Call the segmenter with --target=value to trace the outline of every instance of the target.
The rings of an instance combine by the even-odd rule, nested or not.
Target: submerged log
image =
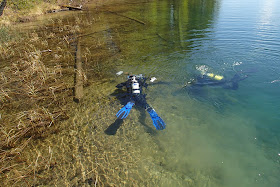
[[[1,17],[4,11],[4,9],[6,5],[6,0],[3,0],[0,5],[0,15]]]
[[[114,14],[119,16],[124,17],[128,19],[132,20],[139,23],[143,25],[146,25],[146,23],[142,21],[135,18],[126,16],[113,11],[107,10],[107,12]]]
[[[77,41],[76,49],[75,62],[75,76],[74,85],[75,83],[74,92],[74,100],[75,102],[79,102],[82,99],[83,95],[83,71],[82,64],[81,53],[81,49],[80,40],[78,36]]]
[[[76,7],[68,5],[63,5],[60,7],[64,8],[68,8],[70,10],[82,10],[82,5],[81,5],[78,7]]]
[[[77,11],[77,10],[81,11],[82,9],[82,5],[78,6],[80,7],[76,7],[64,5],[60,7],[62,8],[61,9],[51,10],[47,12],[52,13],[54,13],[64,11]]]

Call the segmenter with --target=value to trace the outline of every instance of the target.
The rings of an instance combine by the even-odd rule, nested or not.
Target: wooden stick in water
[[[83,95],[83,70],[82,66],[81,51],[80,39],[78,37],[77,40],[75,64],[75,78],[74,82],[75,84],[74,93],[75,91],[74,101],[78,102],[82,99]]]
[[[119,16],[124,17],[139,23],[143,25],[146,25],[146,23],[142,21],[135,18],[129,17],[118,13],[113,11],[107,10],[108,12]]]

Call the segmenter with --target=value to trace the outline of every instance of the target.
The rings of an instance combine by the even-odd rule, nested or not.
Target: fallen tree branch
[[[146,23],[140,20],[130,17],[120,14],[119,13],[108,10],[106,11],[113,14],[123,17],[124,17],[139,23],[145,25],[146,25]]]
[[[82,5],[78,6],[80,7],[75,7],[66,5],[62,5],[64,6],[61,6],[61,9],[51,10],[50,9],[49,13],[54,13],[64,11],[77,11],[77,10],[81,11],[82,9]]]
[[[83,95],[83,71],[82,67],[81,50],[80,40],[81,39],[77,38],[76,54],[75,65],[75,78],[74,82],[75,84],[74,93],[75,91],[74,101],[78,102],[82,99]]]

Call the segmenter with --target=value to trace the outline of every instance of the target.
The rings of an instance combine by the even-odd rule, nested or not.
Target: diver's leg
[[[141,106],[145,108],[150,115],[151,119],[153,120],[153,124],[157,130],[162,130],[164,129],[166,125],[163,120],[162,120],[151,106],[146,102],[146,98],[145,95],[141,94],[140,94],[136,96],[135,99],[137,103],[137,105],[139,104]]]
[[[146,102],[146,104],[145,108],[150,115],[151,118],[153,122],[153,124],[157,130],[161,130],[165,129],[166,124],[165,123],[158,115],[154,109],[148,104]]]
[[[125,119],[128,115],[132,108],[135,103],[132,99],[131,101],[128,102],[124,107],[120,109],[116,115],[118,118],[119,119]]]

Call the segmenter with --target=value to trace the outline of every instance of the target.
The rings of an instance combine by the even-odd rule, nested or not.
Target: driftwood
[[[67,5],[63,5],[60,7],[64,8],[68,8],[70,10],[82,10],[82,5],[78,6],[80,7],[75,7]]]
[[[130,17],[120,14],[119,13],[108,10],[106,11],[113,14],[123,17],[124,17],[139,23],[143,25],[146,25],[146,23],[140,20]]]
[[[83,70],[82,66],[81,51],[80,39],[78,37],[77,39],[76,53],[75,60],[75,77],[74,84],[75,82],[74,93],[74,101],[78,102],[82,99],[83,95]]]
[[[0,5],[0,15],[1,17],[4,11],[4,9],[6,5],[6,0],[3,0]]]
[[[168,43],[170,43],[174,44],[175,42],[174,41],[170,41],[161,36],[159,33],[156,33],[157,36],[161,39]]]
[[[54,13],[64,11],[77,11],[77,10],[81,11],[82,9],[82,5],[78,6],[80,7],[75,7],[66,5],[62,5],[64,6],[61,6],[61,9],[51,10],[50,9],[49,13]]]

